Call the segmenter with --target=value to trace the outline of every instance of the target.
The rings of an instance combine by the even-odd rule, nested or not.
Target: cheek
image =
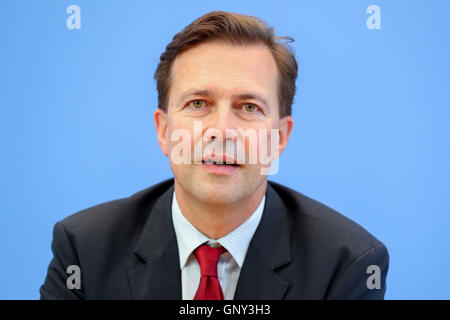
[[[168,124],[167,139],[169,147],[169,150],[181,143],[182,140],[184,144],[191,145],[192,148],[194,144],[194,125],[191,121],[187,122],[178,120],[173,120]]]
[[[256,133],[255,137],[246,137],[245,148],[246,154],[248,155],[248,159],[255,158],[257,159],[257,165],[267,165],[270,160],[266,158],[278,151],[279,133],[279,129],[272,127],[271,123],[266,125],[262,125],[252,128]],[[251,162],[251,164],[255,164],[255,162]]]

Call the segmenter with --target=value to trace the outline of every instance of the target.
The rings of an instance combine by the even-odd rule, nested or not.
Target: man
[[[361,227],[333,210],[293,190],[267,180],[267,163],[261,160],[270,143],[270,166],[286,148],[293,125],[291,107],[295,93],[297,63],[289,47],[274,36],[273,31],[258,18],[225,12],[212,12],[197,19],[175,36],[162,55],[155,75],[159,97],[154,117],[160,149],[168,157],[174,177],[126,198],[98,205],[68,217],[55,225],[52,247],[54,257],[49,266],[47,277],[40,290],[43,299],[383,299],[385,291],[385,281],[388,269],[388,253],[384,245]]]

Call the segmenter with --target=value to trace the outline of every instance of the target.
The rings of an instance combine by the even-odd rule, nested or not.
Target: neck
[[[233,204],[219,204],[212,202],[205,202],[198,199],[187,193],[176,180],[174,184],[176,199],[182,213],[189,222],[202,233],[211,239],[218,239],[226,235],[238,227],[249,218],[259,205],[267,189],[267,180],[262,183],[255,192],[248,197],[244,198]]]

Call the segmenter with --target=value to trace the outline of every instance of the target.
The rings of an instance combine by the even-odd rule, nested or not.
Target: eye
[[[259,107],[254,104],[248,103],[246,103],[241,106],[241,107],[244,111],[249,112],[253,112],[258,111]]]
[[[205,106],[205,101],[203,100],[194,100],[190,102],[189,101],[188,106],[189,106],[193,109],[199,109]]]

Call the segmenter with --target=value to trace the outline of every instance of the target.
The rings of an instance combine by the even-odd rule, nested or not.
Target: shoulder
[[[294,277],[299,285],[292,285],[290,297],[303,297],[305,293],[304,288],[308,288],[307,296],[322,299],[383,299],[386,287],[386,278],[389,265],[389,256],[387,248],[373,235],[360,225],[331,208],[292,189],[277,183],[270,182],[273,191],[281,200],[279,213],[284,212],[286,216],[285,220],[289,226],[290,249],[292,260],[290,265],[284,271],[286,277]],[[367,283],[369,268],[376,266],[379,271],[379,290],[369,290]]]
[[[286,186],[270,181],[270,184],[285,205],[291,220],[291,232],[295,240],[304,242],[301,244],[319,248],[324,251],[329,250],[345,252],[355,258],[370,249],[383,244],[377,238],[356,222],[343,215],[330,207]]]
[[[138,233],[143,226],[154,203],[165,191],[173,185],[173,179],[168,179],[131,195],[131,196],[102,203],[85,209],[73,214],[58,222],[60,226],[67,234],[70,240],[83,242],[85,244],[94,244],[100,240],[105,239],[114,239],[127,238],[134,234]]]

